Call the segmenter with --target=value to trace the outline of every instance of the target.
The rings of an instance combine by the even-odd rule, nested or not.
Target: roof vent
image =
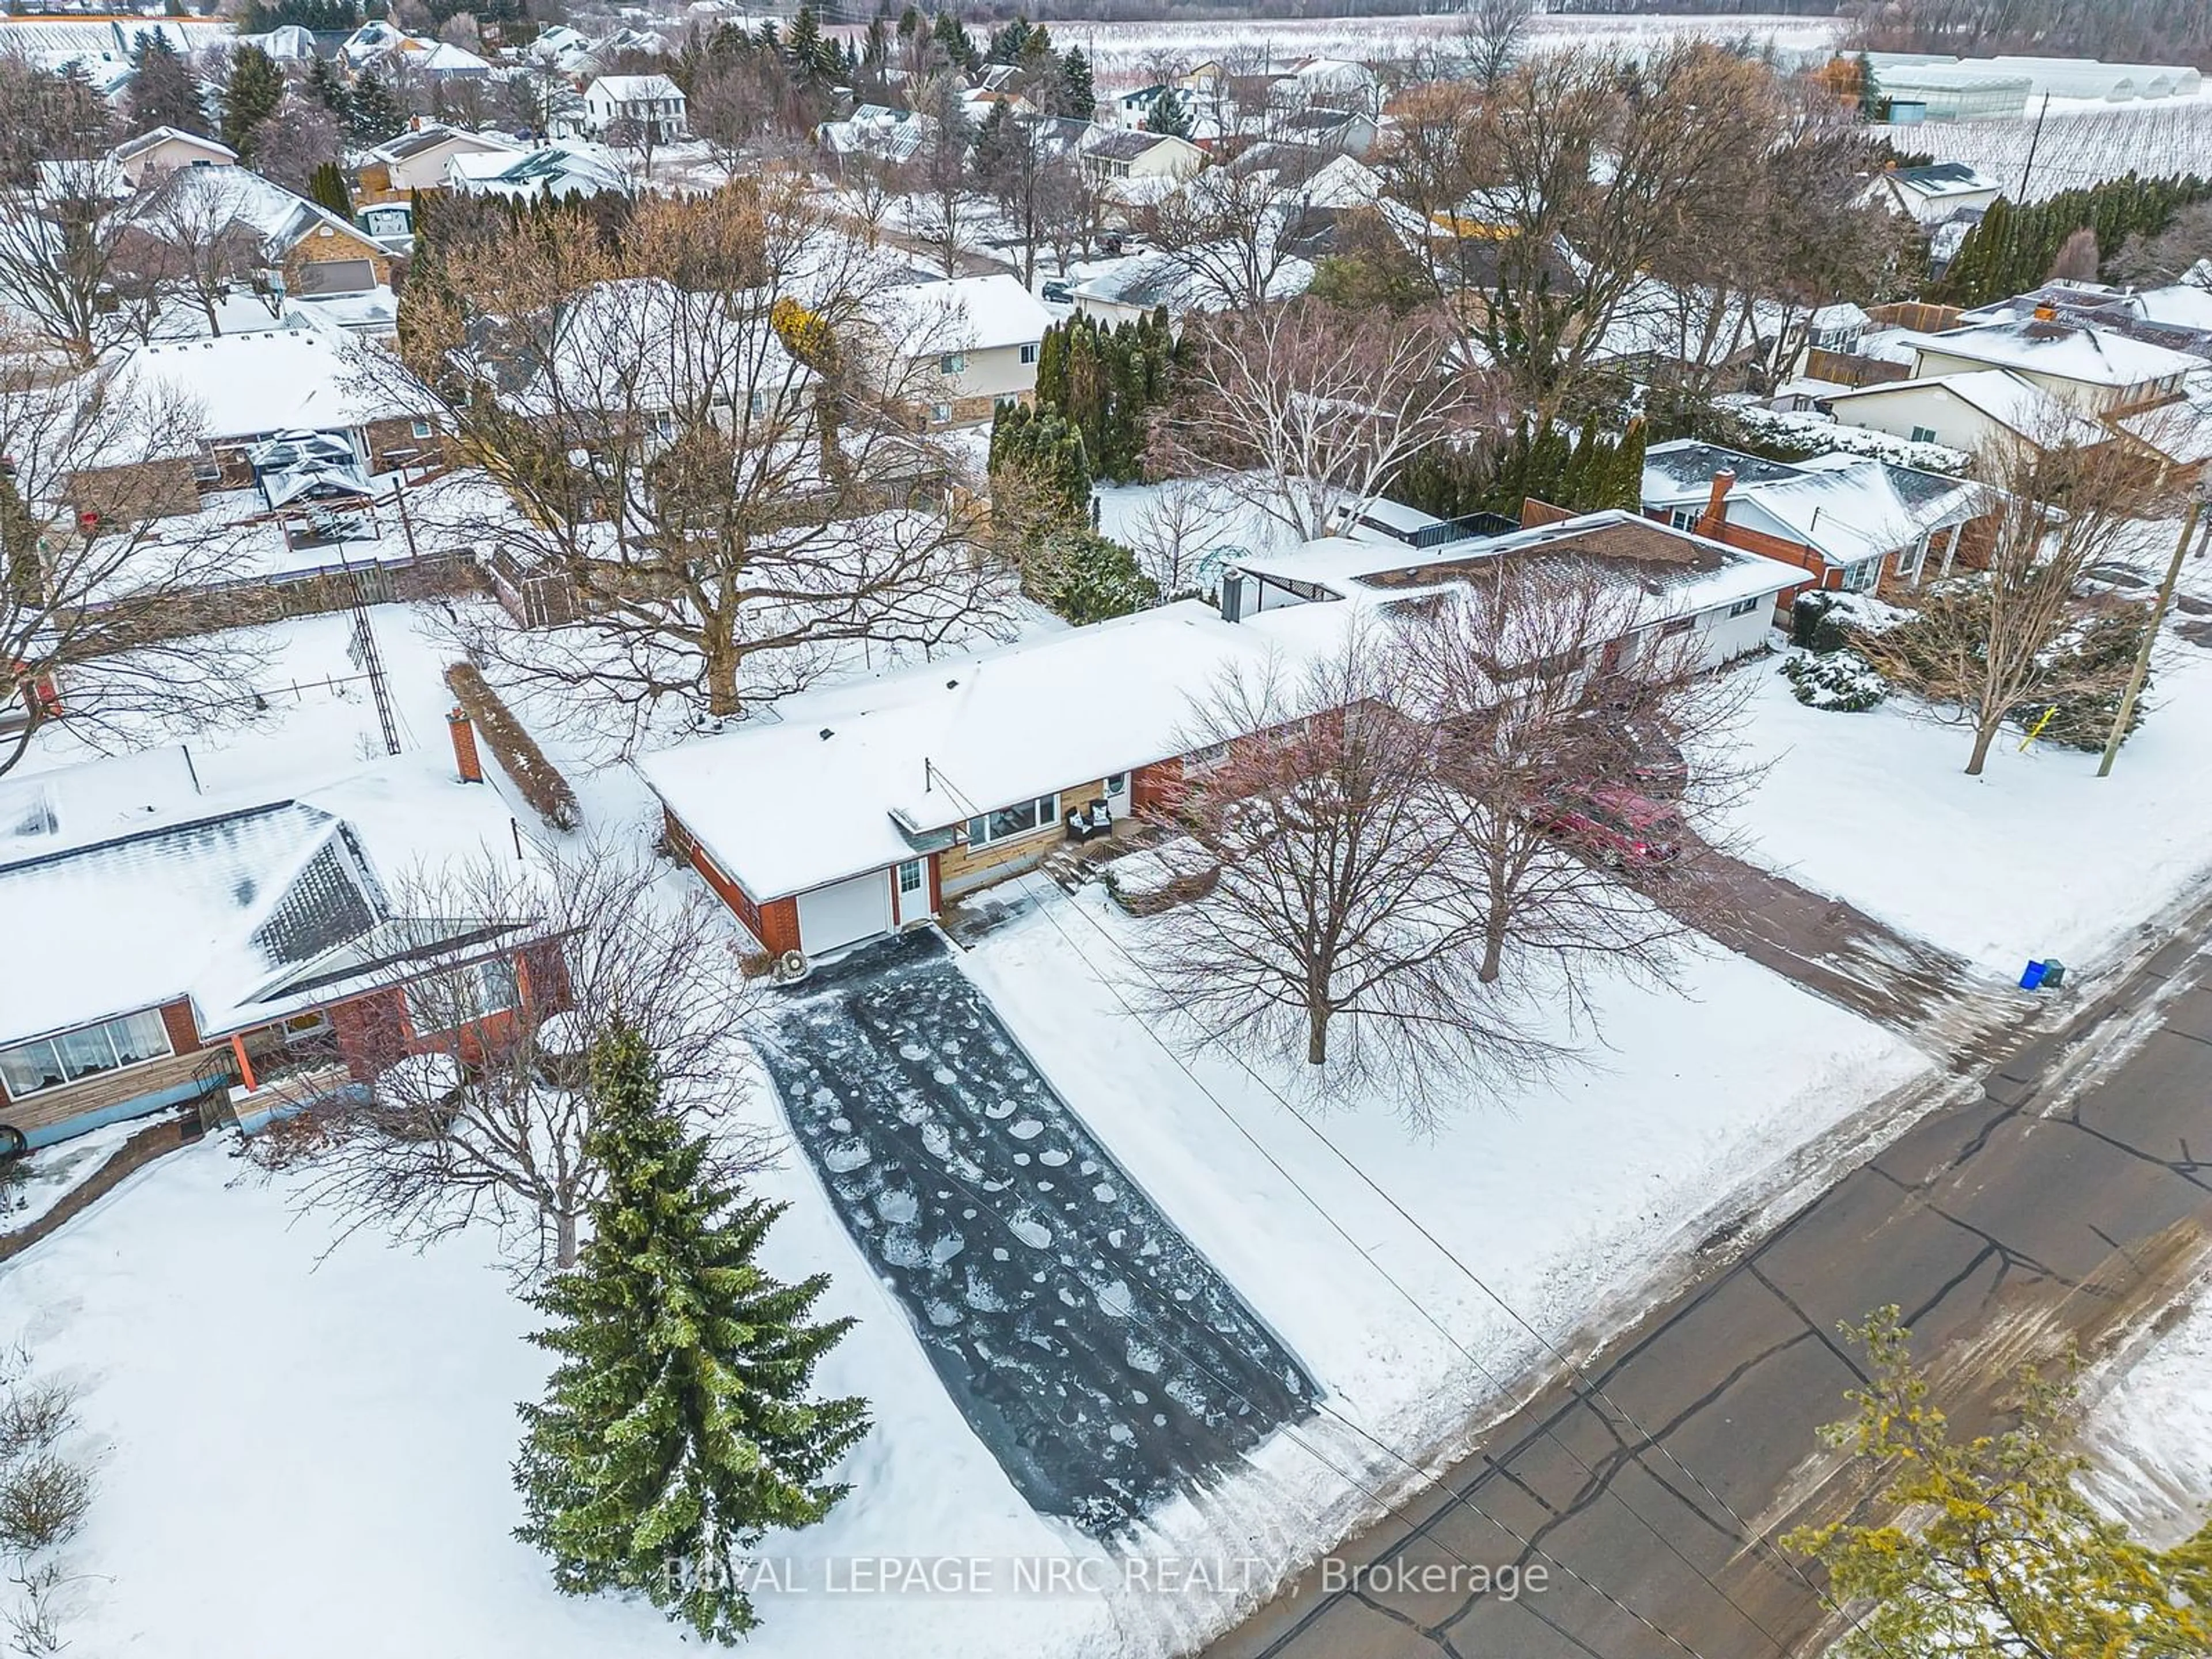
[[[834,736],[834,728],[824,727],[821,729],[818,734],[820,739],[826,741]]]

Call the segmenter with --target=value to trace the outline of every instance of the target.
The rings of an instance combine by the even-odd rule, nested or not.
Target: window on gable
[[[1937,434],[1935,428],[1916,424],[1911,428],[1910,441],[1915,443],[1933,444],[1937,441]]]

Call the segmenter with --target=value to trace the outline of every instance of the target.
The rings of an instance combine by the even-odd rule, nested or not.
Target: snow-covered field
[[[2183,642],[2169,631],[2142,723],[2124,747],[2111,776],[2097,779],[2098,755],[2040,743],[2021,754],[2017,731],[2000,736],[1980,779],[1963,775],[1972,738],[1964,728],[1919,720],[1894,699],[1866,714],[1835,714],[1802,707],[1770,665],[1746,669],[1759,678],[1748,736],[1771,769],[1740,813],[1753,858],[1996,972],[2016,972],[2028,958],[2051,957],[2083,967],[2111,956],[2133,930],[2212,872],[2212,651]]]
[[[1344,19],[1251,19],[1117,23],[1053,21],[1049,26],[1057,42],[1080,46],[1092,59],[1102,90],[1137,84],[1161,65],[1237,59],[1264,54],[1252,70],[1282,69],[1311,55],[1376,62],[1411,60],[1425,52],[1448,51],[1461,22],[1448,13]],[[1531,47],[1592,43],[1638,48],[1688,33],[1718,40],[1749,40],[1769,45],[1784,55],[1823,55],[1839,37],[1835,18],[1749,15],[1656,16],[1545,15],[1534,19],[1528,37]]]
[[[2023,117],[1889,128],[1891,141],[1902,152],[1930,154],[1937,161],[1965,161],[1985,169],[2004,185],[2007,194],[2039,201],[2064,191],[2091,186],[2134,173],[2151,178],[2203,172],[2212,155],[2212,86],[2197,97],[2118,105],[2054,100],[2039,133],[2035,102]]]

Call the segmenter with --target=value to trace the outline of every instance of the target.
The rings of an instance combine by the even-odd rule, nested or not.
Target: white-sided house
[[[1909,334],[1905,337],[1914,351],[1914,378],[1922,380],[1987,368],[2007,369],[2087,416],[2095,416],[2164,401],[2179,394],[2188,376],[2212,367],[2206,358],[2056,316],[2032,315],[1973,324],[1932,333]]]
[[[362,171],[362,198],[386,190],[402,197],[413,191],[443,189],[448,184],[447,164],[453,156],[489,155],[515,157],[524,154],[529,147],[499,134],[472,132],[434,122],[422,123],[372,150]]]
[[[599,76],[586,89],[583,97],[583,116],[586,131],[602,137],[619,124],[632,125],[653,143],[677,143],[689,135],[686,101],[681,88],[665,74]]]
[[[915,386],[910,369],[897,371],[895,392],[927,402],[921,412],[933,426],[988,421],[1000,403],[1028,401],[1034,395],[1042,340],[1055,318],[1013,276],[996,274],[901,286],[880,296],[886,345],[907,365],[923,364],[922,385]]]
[[[1869,191],[1870,198],[1910,217],[1923,227],[1931,227],[1955,218],[1966,211],[1978,215],[1987,210],[2002,192],[1999,180],[1964,162],[1945,162],[1917,167],[1888,169],[1877,175]]]
[[[1331,538],[1273,557],[1238,559],[1224,572],[1219,607],[1189,600],[1036,641],[781,701],[769,720],[647,757],[637,766],[664,807],[667,836],[767,951],[820,956],[937,916],[951,900],[1036,866],[1071,836],[1086,838],[1154,804],[1211,755],[1189,750],[1193,705],[1230,672],[1297,666],[1340,647],[1349,629],[1382,607],[1475,580],[1501,560],[1559,560],[1618,573],[1645,599],[1633,638],[1698,633],[1701,653],[1715,663],[1759,647],[1778,593],[1802,575],[1796,568],[1620,512],[1608,511],[1495,538],[1424,549]]]
[[[1988,443],[2019,438],[2040,447],[2065,443],[2094,444],[2104,439],[2105,432],[2068,404],[2012,371],[1993,368],[1835,391],[1820,401],[1839,424],[1887,434],[1916,443],[1933,443],[1972,454]]]
[[[1082,135],[1077,150],[1079,164],[1087,177],[1102,185],[1130,179],[1176,181],[1189,179],[1205,165],[1205,153],[1191,142],[1173,135],[1156,133],[1139,129],[1093,125]]]
[[[240,161],[238,152],[216,141],[167,125],[155,127],[116,146],[109,156],[124,181],[135,191],[172,172],[191,167],[236,167]]]

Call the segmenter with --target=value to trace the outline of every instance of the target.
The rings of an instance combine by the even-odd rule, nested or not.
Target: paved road
[[[2088,1346],[2153,1307],[2198,1259],[2212,1209],[2212,994],[2191,948],[2174,944],[2063,1030],[1996,1061],[1977,1097],[1937,1111],[1735,1260],[1711,1263],[1702,1278],[1614,1344],[1587,1372],[1591,1385],[1555,1383],[1489,1433],[1478,1454],[1445,1477],[1460,1504],[1433,1486],[1401,1504],[1403,1514],[1338,1552],[1340,1561],[1428,1567],[1547,1562],[1553,1587],[1517,1598],[1402,1587],[1343,1590],[1315,1572],[1209,1650],[1208,1659],[1742,1659],[1819,1652],[1831,1620],[1808,1581],[1747,1538],[1856,1501],[1855,1478],[1815,1449],[1815,1427],[1844,1413],[1843,1393],[1859,1375],[1835,1328],[1886,1302],[1900,1304],[1923,1352],[1940,1352],[1938,1390],[1963,1422],[1984,1413],[1997,1379],[2071,1329]],[[2157,1029],[2116,1065],[2097,1066],[2099,1051],[2163,1013]],[[2184,937],[2205,937],[2200,915]]]

